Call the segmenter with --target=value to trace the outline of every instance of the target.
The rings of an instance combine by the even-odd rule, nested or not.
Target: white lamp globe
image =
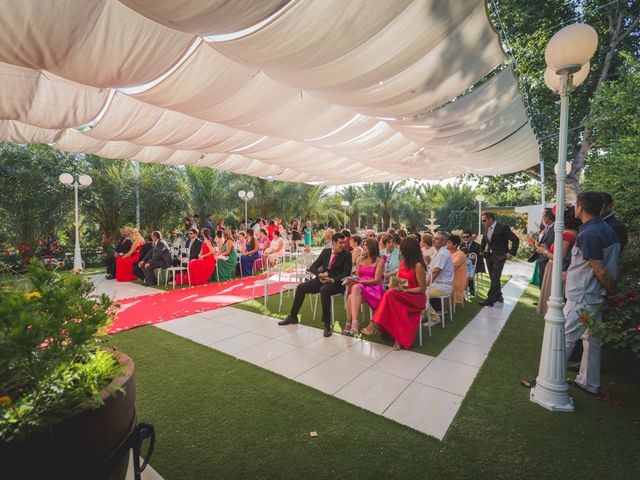
[[[567,176],[568,175],[569,175],[572,169],[572,163],[570,162],[566,162],[565,167]],[[556,163],[554,167],[554,172],[556,175],[556,177],[559,173],[559,163]]]
[[[477,200],[475,201],[481,202],[485,200],[485,199],[484,195],[480,194],[479,194],[477,195],[476,195],[475,199]]]
[[[79,179],[79,184],[82,186],[90,186],[92,183],[92,177],[88,175],[80,175],[78,181]]]
[[[239,198],[244,199],[246,194],[247,193],[243,190],[239,191],[238,194]]]
[[[565,27],[555,33],[548,43],[545,52],[545,60],[548,66],[555,71],[561,71],[567,69],[576,71],[583,65],[588,62],[595,52],[598,44],[598,37],[596,31],[590,26],[586,24],[576,23]]]
[[[582,84],[589,74],[590,72],[590,63],[591,62],[587,61],[578,72],[577,72],[573,75],[572,84],[575,88],[576,87]]]
[[[556,73],[556,72],[549,67],[547,67],[544,73],[544,83],[552,92],[557,93],[559,92],[560,77]]]
[[[343,200],[342,202],[341,200],[341,205],[344,207],[346,207],[350,205],[350,204],[347,200]]]
[[[249,200],[252,200],[250,199],[254,198],[254,192],[250,191],[246,193],[246,195]]]
[[[62,173],[59,177],[59,181],[64,184],[67,185],[71,185],[73,182],[73,178],[71,174],[67,173]]]

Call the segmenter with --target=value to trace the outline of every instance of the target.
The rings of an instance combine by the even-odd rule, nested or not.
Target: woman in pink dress
[[[387,290],[369,326],[362,330],[362,334],[369,335],[374,333],[377,328],[382,327],[395,339],[393,347],[395,351],[402,348],[410,349],[414,342],[417,329],[420,328],[420,316],[426,305],[426,268],[418,240],[413,237],[407,237],[400,242],[400,252],[403,258],[396,276],[407,281],[407,287],[399,286]]]
[[[384,294],[383,284],[384,272],[384,261],[379,254],[378,243],[376,239],[370,238],[364,241],[362,248],[363,257],[358,259],[356,266],[355,275],[359,278],[350,287],[348,298],[348,319],[343,332],[346,335],[354,335],[358,333],[358,318],[363,300],[370,306],[372,310],[377,310]]]
[[[253,268],[254,271],[259,270],[263,270],[266,266],[266,257],[264,252],[269,248],[270,244],[270,240],[266,229],[261,228],[257,241],[259,257],[255,262]]]
[[[208,283],[209,279],[215,270],[216,262],[214,254],[214,249],[211,240],[211,236],[207,228],[203,232],[204,238],[199,258],[191,260],[188,264],[189,279],[186,274],[180,274],[176,275],[176,285],[187,284],[190,279],[190,285],[199,285]]]

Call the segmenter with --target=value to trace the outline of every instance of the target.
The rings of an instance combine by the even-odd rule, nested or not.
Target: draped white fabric
[[[22,143],[50,143],[65,151],[170,164],[191,164],[290,181],[340,183],[389,181],[404,178],[440,179],[471,172],[487,175],[510,173],[538,164],[538,146],[512,72],[507,68],[459,99],[450,101],[492,72],[506,58],[486,14],[484,0],[395,0],[391,2],[364,0],[4,0],[0,17],[0,140]],[[125,92],[108,89],[137,86]],[[82,133],[71,129],[85,125]]]

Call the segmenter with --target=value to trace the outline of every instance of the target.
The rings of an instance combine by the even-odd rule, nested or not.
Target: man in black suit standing
[[[145,285],[152,285],[156,282],[154,270],[158,268],[167,268],[171,266],[171,253],[168,244],[162,238],[160,232],[156,231],[152,232],[153,247],[138,264],[138,268],[142,270]],[[140,277],[138,272],[141,270],[134,269],[134,272]]]
[[[341,233],[335,233],[332,238],[332,247],[324,249],[314,263],[308,268],[309,272],[313,273],[316,277],[297,286],[293,304],[289,316],[277,324],[281,325],[298,324],[298,314],[307,293],[320,293],[322,308],[322,318],[324,325],[324,336],[328,337],[332,335],[331,324],[331,296],[338,293],[343,293],[345,288],[341,281],[351,274],[352,265],[351,254],[344,249],[345,236]]]
[[[131,238],[131,230],[127,227],[123,227],[122,232],[123,236],[120,238],[116,244],[114,253],[105,260],[106,269],[107,273],[106,278],[109,279],[114,279],[116,271],[116,258],[125,254],[128,253],[131,248],[132,244]]]
[[[208,229],[210,234],[211,234],[212,239],[214,237],[216,233],[215,226],[213,223],[212,216],[211,214],[208,214],[204,223],[204,228]]]
[[[620,242],[621,249],[620,250],[620,255],[628,242],[628,233],[626,228],[622,223],[617,220],[613,214],[613,200],[610,194],[606,192],[600,192],[603,200],[603,205],[601,215],[602,220],[610,226],[616,233]]]
[[[553,212],[550,208],[545,208],[543,212],[542,220],[544,227],[540,235],[538,246],[545,246],[549,251],[554,242],[554,232],[555,216]],[[540,253],[539,252],[538,257],[539,279],[544,278],[544,273],[549,259],[546,254]]]
[[[481,250],[487,261],[491,284],[486,301],[480,303],[480,305],[492,307],[496,303],[503,302],[500,279],[505,262],[517,253],[519,242],[518,237],[513,233],[508,225],[496,222],[495,216],[492,212],[487,212],[482,215],[482,222],[485,227],[481,245]],[[511,248],[509,248],[509,242],[511,242]]]

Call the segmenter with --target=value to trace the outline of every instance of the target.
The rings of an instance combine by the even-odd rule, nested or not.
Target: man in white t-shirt
[[[445,246],[449,238],[449,234],[445,232],[437,232],[434,236],[434,240],[433,244],[437,251],[430,264],[431,278],[427,280],[427,292],[431,300],[430,318],[428,322],[433,326],[439,323],[441,319],[435,307],[440,308],[441,303],[439,299],[434,300],[432,297],[448,296],[452,293],[452,286],[454,278],[454,269],[451,254]]]

